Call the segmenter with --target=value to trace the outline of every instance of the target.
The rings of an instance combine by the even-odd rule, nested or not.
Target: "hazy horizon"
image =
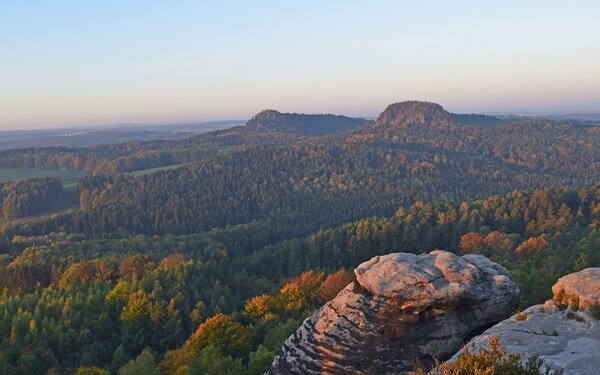
[[[228,118],[207,120],[203,119],[186,119],[169,121],[143,122],[127,122],[105,123],[79,124],[48,126],[35,126],[15,128],[0,128],[0,132],[36,131],[53,130],[88,129],[89,130],[104,130],[112,128],[149,128],[154,127],[177,126],[208,124],[222,122],[231,122],[235,121],[244,122],[250,119],[255,113],[243,118]],[[459,110],[457,111],[449,110],[449,112],[461,114],[483,114],[500,116],[513,115],[532,116],[585,115],[600,115],[600,109],[576,109],[557,110],[544,107],[529,109],[517,108],[513,110],[508,109],[486,110]],[[323,114],[330,114],[369,119],[376,119],[380,113],[345,113],[284,111],[288,113]]]
[[[4,52],[0,67],[0,130],[11,130],[103,126],[122,123],[155,124],[245,119],[264,109],[273,108],[283,112],[328,113],[374,117],[392,102],[415,99],[437,102],[450,111],[462,113],[542,113],[600,111],[600,26],[594,18],[600,11],[600,3],[589,1],[533,1],[526,4],[515,1],[487,4],[464,1],[417,3],[333,1],[316,5],[279,3],[274,1],[209,3],[186,1],[169,2],[109,1],[95,4],[72,1],[38,2],[26,1],[0,5],[0,47]]]

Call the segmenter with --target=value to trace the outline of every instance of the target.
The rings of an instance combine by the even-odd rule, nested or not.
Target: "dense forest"
[[[61,200],[63,195],[63,187],[59,177],[47,177],[45,178],[31,178],[24,181],[8,182],[0,185],[0,219],[6,220],[19,218],[39,213],[47,210],[53,206],[56,202]]]
[[[494,126],[464,125],[439,106],[430,103],[408,102],[389,106],[376,122],[346,132],[319,137],[295,137],[293,132],[251,131],[254,126],[234,128],[198,136],[175,147],[161,151],[167,161],[174,163],[174,154],[192,156],[194,160],[178,168],[136,177],[131,175],[98,173],[79,182],[81,211],[75,215],[4,229],[15,234],[35,234],[40,231],[59,230],[102,236],[119,231],[138,234],[190,233],[260,220],[281,221],[300,227],[308,225],[304,234],[322,227],[331,227],[366,216],[390,214],[399,206],[442,198],[454,201],[483,197],[516,189],[529,190],[553,186],[588,186],[598,181],[600,174],[599,132],[597,127],[542,121],[530,121]],[[230,143],[232,134],[247,140],[243,147]],[[249,123],[273,118],[263,112]],[[276,142],[268,139],[275,134],[287,134]],[[210,147],[213,151],[200,152],[200,145]],[[265,144],[252,144],[252,139],[258,139]],[[297,115],[290,115],[296,128]],[[281,121],[281,114],[274,117],[277,124]],[[121,166],[123,157],[116,157]]]
[[[30,217],[49,208],[64,192],[58,179],[33,179],[1,185],[2,219],[0,248],[0,374],[263,374],[283,342],[310,314],[353,280],[352,268],[376,255],[397,252],[423,253],[436,249],[482,254],[507,267],[521,290],[521,308],[547,300],[551,285],[564,274],[600,263],[600,128],[587,125],[451,114],[433,103],[409,102],[390,105],[375,122],[327,115],[292,115],[263,111],[244,126],[199,135],[180,141],[137,142],[82,148],[15,149],[0,152],[0,166],[84,169],[93,173],[78,182],[78,209]],[[138,176],[127,172],[177,163],[179,167]]]
[[[398,251],[419,253],[438,248],[459,252],[483,254],[508,267],[522,291],[521,305],[526,306],[547,300],[551,284],[562,274],[600,264],[600,185],[592,188],[575,190],[552,189],[530,193],[513,192],[455,205],[445,202],[427,204],[423,202],[400,208],[391,217],[371,217],[313,234],[266,245],[253,251],[242,239],[250,234],[244,226],[189,235],[144,236],[107,240],[90,240],[63,233],[32,237],[14,237],[7,246],[10,250],[1,261],[0,284],[4,289],[0,303],[4,312],[1,329],[4,366],[11,373],[43,373],[51,368],[58,372],[93,366],[111,371],[145,365],[166,373],[205,373],[210,366],[225,366],[237,369],[238,373],[261,373],[269,364],[276,350],[305,317],[352,280],[351,268],[375,255]]]

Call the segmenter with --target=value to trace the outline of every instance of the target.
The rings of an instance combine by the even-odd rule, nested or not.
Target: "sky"
[[[309,0],[295,1],[72,0],[0,0],[0,130],[85,126],[121,123],[160,123],[247,118],[266,108],[287,112],[332,113],[374,117],[392,102],[416,99],[437,102],[453,112],[543,112],[600,110],[600,1],[522,1],[446,1]]]

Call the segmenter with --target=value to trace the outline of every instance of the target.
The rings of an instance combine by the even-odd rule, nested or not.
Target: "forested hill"
[[[81,207],[80,213],[48,222],[34,223],[16,227],[7,226],[4,230],[13,233],[32,233],[62,229],[101,236],[119,230],[143,234],[189,233],[257,221],[285,222],[301,231],[309,231],[372,215],[388,215],[396,208],[418,200],[447,199],[453,201],[482,197],[515,189],[531,190],[552,186],[580,186],[596,183],[600,178],[600,128],[547,121],[533,121],[493,126],[466,125],[457,121],[439,105],[425,102],[406,102],[390,105],[375,123],[344,132],[323,137],[295,137],[274,143],[270,136],[289,133],[248,130],[253,126],[240,128],[248,133],[239,137],[238,142],[265,133],[264,144],[224,147],[214,142],[211,147],[216,152],[199,155],[199,161],[175,169],[138,177],[127,175],[98,175],[82,180],[79,186]],[[185,155],[187,149],[174,147],[171,152]],[[199,137],[218,137],[221,132]],[[236,132],[235,128],[224,132]]]
[[[448,112],[440,105],[436,103],[417,101],[406,101],[392,104],[387,107],[379,116],[376,122],[379,125],[385,124],[406,129],[414,126],[442,128],[455,128],[456,124],[485,126],[500,125],[515,122],[515,118],[504,119],[495,116],[479,114],[457,114]]]
[[[279,144],[295,142],[310,137],[320,137],[340,133],[366,125],[374,122],[360,118],[353,118],[335,115],[309,114],[283,113],[272,110],[264,110],[252,117],[245,125],[194,136],[185,141],[179,142],[180,149],[186,149],[202,147],[238,147],[254,146],[266,144]]]
[[[462,158],[468,155],[483,160],[495,160],[506,166],[515,166],[522,167],[521,172],[527,171],[567,177],[575,185],[579,179],[592,178],[588,182],[594,182],[600,168],[600,153],[597,146],[600,136],[600,127],[543,120],[529,120],[514,122],[493,126],[481,126],[467,122],[481,123],[479,116],[467,115],[456,122],[456,115],[449,113],[436,103],[414,102],[393,103],[381,114],[375,124],[360,128],[343,135],[345,141],[382,146],[387,145],[417,151]]]
[[[363,119],[332,115],[316,115],[281,113],[270,109],[257,114],[243,126],[238,126],[222,130],[200,134],[178,141],[136,141],[105,145],[98,145],[77,148],[71,147],[41,147],[21,149],[0,150],[0,167],[17,168],[51,168],[84,170],[95,173],[112,174],[183,163],[196,162],[225,149],[248,147],[267,144],[282,144],[296,142],[307,137],[324,136],[342,133],[367,126],[374,122]],[[460,124],[466,123],[485,126],[502,124],[508,121],[491,116],[449,114],[439,107],[450,120]],[[432,103],[413,102],[404,102],[389,107],[401,107],[402,113],[419,113],[419,103],[423,106],[432,106]]]
[[[417,127],[421,128],[436,129],[455,128],[453,121],[449,113],[439,104],[419,101],[407,101],[389,105],[379,116],[374,126],[388,126],[400,129],[409,129]]]
[[[231,147],[239,148],[267,144],[279,144],[293,142],[308,136],[322,136],[346,131],[373,122],[363,119],[332,115],[289,114],[268,110],[256,115],[243,126],[237,126],[226,129],[195,135],[183,140],[175,141],[135,141],[104,145],[97,145],[86,147],[41,147],[18,149],[0,150],[0,167],[17,168],[44,168],[77,169],[98,173],[111,173],[126,172],[168,165],[200,161],[207,156]]]
[[[58,147],[15,149],[0,151],[0,167],[13,168],[50,168],[83,170],[98,174],[112,174],[200,161],[225,150],[246,148],[261,145],[288,144],[303,141],[311,137],[336,136],[352,130],[369,129],[374,122],[362,119],[331,115],[313,115],[281,113],[276,111],[268,110],[261,112],[248,121],[246,125],[192,136],[184,140],[174,141],[136,141],[107,145],[99,145],[78,148]],[[472,124],[486,126],[501,124],[508,121],[491,116],[449,114],[439,106],[446,121],[458,124]],[[391,109],[400,106],[399,111],[406,114],[428,112],[423,106],[436,106],[430,103],[414,102],[406,102],[390,106]],[[380,120],[385,117],[382,113]]]
[[[292,113],[283,113],[272,110],[265,110],[256,115],[246,123],[246,127],[250,129],[264,131],[279,131],[295,133],[304,135],[319,136],[330,134],[339,133],[368,124],[372,121],[359,118],[352,118],[336,115],[312,115]]]

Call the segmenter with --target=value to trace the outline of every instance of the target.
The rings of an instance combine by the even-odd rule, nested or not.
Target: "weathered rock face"
[[[579,272],[567,275],[559,279],[552,289],[554,296],[554,301],[559,305],[571,305],[576,304],[580,308],[590,308],[600,302],[600,268],[589,268]]]
[[[600,302],[600,268],[591,268],[561,278],[553,287],[554,298],[542,305],[533,306],[487,330],[483,334],[472,339],[467,346],[472,353],[489,348],[488,341],[490,337],[497,337],[508,353],[521,353],[526,358],[533,355],[542,356],[552,370],[562,369],[565,375],[572,374],[600,374],[600,321],[598,321],[600,311],[594,309],[594,305]],[[453,357],[455,358],[462,354],[462,350]]]
[[[377,257],[360,265],[355,271],[357,282],[350,284],[334,298],[303,323],[300,329],[288,339],[274,361],[269,374],[386,374],[413,369],[415,359],[426,365],[433,363],[433,358],[446,358],[461,348],[466,337],[510,315],[517,305],[519,290],[510,278],[507,270],[482,256],[470,255],[460,257],[446,251],[435,251],[429,254],[419,255],[400,253]]]

